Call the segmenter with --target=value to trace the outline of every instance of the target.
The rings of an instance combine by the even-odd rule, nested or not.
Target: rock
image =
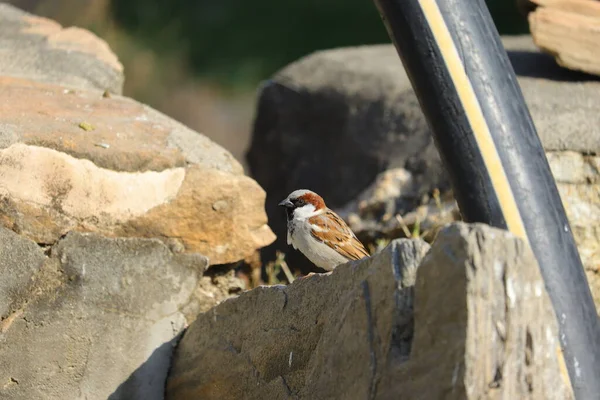
[[[418,186],[414,185],[410,173],[403,169],[392,169],[382,173],[376,178],[375,182],[353,201],[339,210],[341,216],[347,220],[350,226],[360,239],[369,243],[381,238],[392,238],[412,235],[413,229],[418,228],[420,235],[429,241],[433,239],[441,226],[453,221],[460,220],[459,210],[449,191],[440,200],[425,198],[420,199],[424,204],[415,207],[409,201],[415,201],[418,191]],[[584,155],[575,151],[548,151],[546,155],[554,176],[574,234],[599,313],[600,308],[600,156]]]
[[[0,258],[1,291],[8,289],[9,295],[4,297],[0,326],[0,398],[7,399],[161,399],[172,352],[181,331],[190,321],[181,310],[188,306],[207,266],[207,259],[201,255],[174,254],[157,239],[111,239],[92,234],[70,233],[51,248],[48,255],[33,242],[1,227],[2,252],[13,256]],[[18,277],[7,282],[4,277]]]
[[[470,399],[493,398],[516,399],[574,399],[570,380],[561,356],[557,321],[534,255],[525,243],[506,232],[478,224],[471,226],[459,223],[441,231],[427,256],[418,269],[414,302],[415,335],[412,345],[413,350],[407,363],[393,365],[379,384],[383,389],[379,398],[391,398],[400,393],[409,393],[408,398],[443,398]]]
[[[600,155],[584,155],[578,152],[570,151],[563,152],[548,152],[547,156],[561,196],[579,251],[593,295],[597,310],[600,314]]]
[[[189,320],[194,320],[198,313],[208,312],[214,305],[219,304],[223,301],[230,298],[235,297],[245,290],[247,286],[243,280],[235,276],[235,270],[221,271],[214,271],[218,268],[210,268],[207,272],[200,280],[194,292],[194,300],[185,310]]]
[[[0,176],[4,184],[0,190],[0,224],[41,244],[52,244],[69,231],[96,232],[113,237],[142,237],[179,240],[185,251],[201,253],[209,257],[211,264],[224,264],[238,261],[274,240],[264,210],[265,193],[255,181],[243,175],[243,168],[228,152],[208,139],[144,105],[120,96],[103,97],[95,92],[66,90],[62,87],[0,76]],[[88,130],[81,127],[83,122],[89,125]]]
[[[241,166],[230,153],[203,136],[144,105],[114,93],[121,90],[122,68],[105,44],[86,31],[62,29],[54,22],[31,16],[0,3],[0,399],[59,399],[162,400],[173,350],[184,329],[202,312],[245,289],[243,282],[235,277],[232,263],[255,255],[258,249],[274,241],[264,210],[265,193],[255,181],[245,176]]]
[[[8,4],[2,3],[0,7],[0,76],[8,76],[31,79],[36,81],[57,84],[71,88],[104,90],[121,95],[124,81],[123,66],[105,42],[90,32],[76,27],[64,28],[54,21],[24,12]]]
[[[597,75],[600,75],[600,57],[597,51],[597,44],[600,40],[600,33],[597,28],[600,23],[600,6],[596,1],[568,0],[555,1],[543,0],[531,0],[537,7],[528,14],[528,19],[531,33],[537,45],[546,52],[555,56],[558,64],[571,69]]]
[[[348,222],[350,227],[364,243],[372,243],[380,239],[390,239],[404,236],[411,237],[417,234],[428,241],[432,240],[440,227],[446,224],[460,219],[460,213],[451,191],[444,193],[442,198],[439,191],[434,191],[432,196],[422,194],[421,189],[411,173],[403,168],[395,168],[380,173],[376,178],[373,184],[363,191],[357,198],[338,210],[339,215]]]
[[[248,158],[252,174],[267,191],[267,212],[271,227],[279,238],[270,251],[280,249],[290,253],[287,258],[291,266],[311,266],[299,253],[291,251],[285,242],[285,215],[275,204],[292,190],[301,187],[316,190],[334,210],[343,215],[361,239],[369,242],[382,237],[389,239],[405,235],[403,224],[411,231],[418,221],[421,229],[435,233],[439,225],[460,218],[424,118],[409,81],[392,45],[337,49],[314,53],[283,69],[262,90]],[[502,38],[537,129],[554,171],[557,158],[580,163],[561,169],[563,175],[557,181],[600,312],[600,289],[598,243],[600,239],[598,232],[585,216],[586,208],[593,214],[600,204],[596,180],[599,174],[595,155],[600,154],[600,80],[559,67],[551,56],[540,52],[529,35]],[[433,197],[436,187],[440,190],[440,205]],[[562,182],[568,172],[570,181]]]
[[[399,394],[408,399],[430,398],[469,399],[486,398],[493,392],[496,398],[573,399],[568,378],[559,368],[557,323],[534,257],[524,243],[506,232],[479,225],[457,224],[443,230],[431,249],[422,241],[397,240],[373,257],[341,266],[330,275],[316,275],[298,280],[288,286],[259,287],[223,303],[197,318],[184,335],[177,348],[167,383],[166,399],[195,399],[270,399],[397,398]]]
[[[245,398],[275,398],[300,392],[309,378],[316,386],[319,377],[315,370],[326,372],[328,362],[334,362],[329,340],[336,340],[340,358],[351,356],[345,363],[353,374],[347,381],[357,378],[364,389],[372,377],[362,369],[369,366],[366,313],[372,313],[371,320],[380,322],[383,332],[381,340],[389,344],[389,335],[397,322],[398,343],[408,346],[405,328],[411,323],[412,291],[416,268],[429,246],[420,241],[397,240],[375,258],[361,263],[355,262],[335,270],[331,276],[316,275],[298,280],[288,286],[261,287],[241,294],[238,298],[226,301],[205,314],[199,315],[178,346],[167,388],[167,399],[209,398],[234,399],[244,394]],[[321,384],[321,389],[327,390],[312,398],[327,398],[328,389]],[[410,348],[402,347],[405,356]],[[314,373],[310,372],[309,365],[314,365]],[[331,370],[325,376],[331,376]]]
[[[24,290],[31,279],[44,263],[46,258],[43,252],[38,245],[30,241],[25,240],[12,232],[0,227],[0,277],[0,297],[2,301],[0,304],[0,317],[4,320],[0,320],[0,332],[4,332],[12,321],[7,318],[10,314],[10,305],[15,303],[19,297],[25,295]]]

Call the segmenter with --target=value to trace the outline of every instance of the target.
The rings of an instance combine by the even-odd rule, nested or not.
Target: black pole
[[[577,399],[600,399],[600,324],[574,239],[543,149],[509,60],[485,3],[481,0],[374,0],[407,72],[435,138],[436,144],[446,165],[463,218],[470,222],[481,222],[509,230],[529,242],[536,256],[560,326],[560,339],[573,390]]]

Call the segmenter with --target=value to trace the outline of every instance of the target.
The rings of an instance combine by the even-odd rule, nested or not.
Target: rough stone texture
[[[321,392],[312,398],[327,398],[331,390],[345,390],[348,394],[358,389],[362,395],[374,377],[364,369],[369,367],[371,350],[377,351],[382,362],[392,339],[392,331],[396,329],[398,350],[406,357],[410,349],[407,327],[411,323],[412,289],[417,265],[429,247],[425,242],[394,241],[382,254],[361,263],[353,263],[337,268],[331,276],[317,275],[297,280],[290,286],[261,287],[242,294],[235,300],[228,300],[198,318],[190,327],[177,349],[178,354],[174,361],[167,388],[167,399],[217,398],[222,399],[251,398],[278,399],[302,391],[306,381],[310,380]],[[346,383],[356,382],[344,388],[342,384],[327,389],[327,377],[331,378],[330,362],[338,365],[342,359],[348,373]],[[368,337],[376,327],[369,326],[369,320],[378,322],[382,334],[370,344]],[[331,352],[331,340],[335,340],[337,353]],[[337,398],[349,398],[339,391]],[[325,374],[321,378],[317,370]]]
[[[364,243],[372,243],[382,238],[387,239],[402,237],[411,237],[416,234],[425,239],[431,241],[441,226],[453,221],[460,219],[460,213],[451,191],[440,193],[434,192],[433,196],[421,194],[421,189],[410,172],[403,168],[395,168],[380,173],[372,184],[360,194],[357,198],[338,210],[339,215],[346,220],[351,228]]]
[[[583,153],[600,153],[600,114],[598,110],[600,102],[600,80],[591,76],[560,68],[551,56],[541,53],[535,46],[530,36],[516,36],[502,39],[506,48],[537,130],[546,151],[577,151]]]
[[[167,399],[264,399],[391,399],[466,399],[496,398],[513,399],[572,399],[568,377],[559,369],[557,323],[533,255],[523,242],[505,232],[480,225],[457,224],[442,231],[421,265],[416,269],[430,246],[421,241],[396,240],[380,253],[370,258],[338,267],[331,275],[316,275],[296,281],[289,286],[261,287],[224,302],[212,310],[199,316],[185,333],[176,351],[167,384]]]
[[[415,287],[415,332],[410,359],[407,363],[392,366],[380,384],[384,389],[380,398],[392,398],[396,393],[408,394],[406,398],[413,399],[453,398],[460,399],[574,399],[569,378],[560,353],[557,322],[536,261],[531,251],[524,243],[506,232],[479,225],[456,224],[441,231],[418,271]]]
[[[118,94],[122,93],[124,78],[122,65],[106,43],[90,32],[76,27],[64,28],[54,21],[29,14],[5,3],[0,3],[0,75],[32,79],[36,81],[58,84],[72,88],[106,90]]]
[[[0,228],[0,300],[0,318],[7,316],[9,313],[10,304],[14,303],[18,297],[24,295],[23,291],[32,277],[39,269],[45,261],[45,257],[38,245],[30,241],[25,240],[7,229]],[[0,333],[8,322],[0,320]]]
[[[275,204],[293,189],[303,187],[318,191],[330,206],[343,215],[361,239],[368,241],[380,237],[392,238],[405,235],[396,215],[401,217],[410,230],[418,220],[423,229],[435,232],[436,225],[459,217],[436,151],[429,138],[430,134],[412,88],[392,45],[338,49],[312,54],[281,70],[262,91],[253,134],[253,143],[248,156],[252,174],[267,191],[267,212],[271,227],[279,238],[272,248],[290,251],[285,241],[285,215]],[[569,182],[556,178],[582,257],[597,305],[600,311],[600,283],[598,247],[600,235],[587,216],[589,211],[593,221],[600,205],[597,181],[599,174],[595,155],[600,154],[600,79],[559,67],[551,56],[541,53],[529,35],[502,38],[553,170],[558,161],[571,174]],[[306,260],[296,251],[287,256],[290,265],[307,265]],[[441,191],[441,207],[431,198],[436,185]],[[580,166],[584,159],[588,165],[584,173]],[[571,161],[580,163],[569,167]]]
[[[0,398],[9,399],[162,399],[163,388],[173,349],[179,334],[189,321],[181,310],[194,300],[194,292],[207,266],[207,259],[200,255],[174,254],[161,242],[155,239],[110,239],[91,234],[70,233],[52,248],[48,257],[35,243],[1,227],[2,254],[11,253],[12,257],[0,257],[0,271],[3,277],[19,277],[2,281],[2,290],[9,292],[3,299],[0,327]]]
[[[151,237],[180,240],[185,251],[202,253],[209,257],[211,265],[238,261],[274,240],[264,210],[265,193],[255,181],[243,175],[243,168],[228,152],[208,139],[146,106],[119,96],[103,97],[96,92],[67,90],[62,87],[0,76],[0,200],[0,223],[38,243],[51,244],[71,230],[98,232],[108,236]]]
[[[548,152],[547,156],[561,196],[573,232],[592,292],[598,312],[600,313],[600,156],[584,155],[578,152],[566,151],[564,152]]]
[[[219,268],[210,268],[207,272],[200,280],[194,292],[194,297],[192,301],[185,310],[189,320],[194,320],[199,313],[207,312],[215,305],[220,303],[225,300],[236,296],[245,290],[248,286],[243,280],[236,276],[234,270],[222,271],[215,271]]]

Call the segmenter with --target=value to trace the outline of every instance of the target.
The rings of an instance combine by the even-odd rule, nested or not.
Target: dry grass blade
[[[277,252],[277,261],[281,267],[289,283],[291,284],[295,279],[292,273],[285,260],[285,254],[281,252]]]

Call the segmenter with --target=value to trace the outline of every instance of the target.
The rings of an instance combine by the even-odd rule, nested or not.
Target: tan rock
[[[100,167],[121,171],[135,172],[149,170],[159,171],[168,168],[184,166],[188,163],[200,164],[238,174],[243,172],[241,165],[225,150],[211,141],[151,108],[128,98],[117,96],[106,98],[95,92],[70,90],[57,86],[37,83],[20,79],[0,77],[0,148],[17,142],[51,148],[79,158],[88,159]]]
[[[166,237],[181,238],[187,250],[199,252],[209,256],[211,263],[220,264],[239,260],[241,254],[250,255],[257,249],[270,244],[274,239],[274,235],[267,225],[264,210],[265,193],[255,181],[243,175],[234,175],[219,171],[197,167],[190,167],[177,197],[171,201],[155,208],[143,215],[129,221],[116,231],[121,236]]]
[[[123,67],[116,56],[105,42],[89,31],[75,27],[64,28],[54,21],[32,15],[7,4],[1,3],[0,11],[0,75],[27,78],[41,82],[54,83],[74,88],[103,90],[121,94],[124,80]]]
[[[593,295],[598,312],[600,313],[600,168],[600,156],[589,156],[576,152],[549,152],[547,156],[561,196],[571,226]]]
[[[593,74],[600,75],[600,56],[597,51],[597,47],[600,40],[600,32],[597,28],[600,23],[600,5],[597,1],[589,0],[530,0],[530,2],[539,6],[529,14],[528,18],[531,32],[536,44],[545,51],[555,56],[558,64],[567,68]]]
[[[264,209],[265,193],[255,181],[243,175],[243,168],[228,152],[208,139],[146,106],[119,96],[103,97],[95,92],[66,90],[62,87],[0,76],[0,223],[5,226],[39,243],[52,244],[69,231],[96,232],[108,236],[142,237],[179,240],[187,252],[199,252],[207,256],[212,264],[235,262],[272,242],[275,238],[268,226]]]
[[[36,16],[22,18],[30,25],[27,28],[23,29],[23,33],[28,34],[46,35],[50,48],[68,51],[78,51],[96,57],[118,71],[123,71],[123,66],[107,44],[89,31],[76,27],[63,28],[60,24],[52,20]]]

